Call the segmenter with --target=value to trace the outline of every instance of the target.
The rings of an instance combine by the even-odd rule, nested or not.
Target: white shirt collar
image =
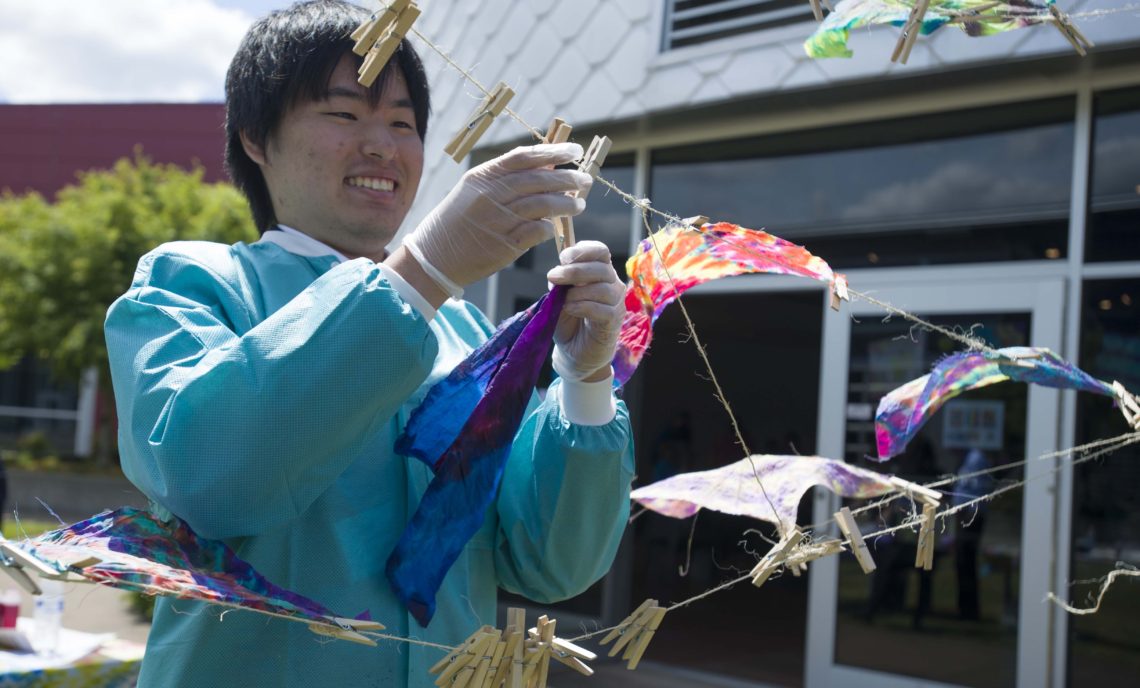
[[[293,254],[306,257],[318,257],[333,256],[337,258],[339,262],[346,262],[348,258],[335,249],[312,237],[294,228],[279,224],[276,229],[264,232],[257,243],[272,243]]]

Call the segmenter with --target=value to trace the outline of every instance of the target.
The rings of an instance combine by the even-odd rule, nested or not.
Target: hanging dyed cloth
[[[1010,347],[997,350],[997,355],[986,352],[964,352],[947,356],[937,363],[931,373],[902,385],[882,398],[877,409],[875,425],[879,460],[885,461],[903,452],[910,441],[922,427],[946,402],[964,392],[1009,380],[1030,383],[1055,388],[1090,392],[1116,398],[1121,394],[1110,384],[1092,377],[1046,348],[1030,347]]]
[[[989,36],[1055,20],[1049,9],[1054,0],[1014,0],[1007,2],[994,2],[990,0],[930,0],[921,24],[921,35],[927,35],[947,25],[955,25],[971,37]],[[854,54],[847,46],[850,30],[877,24],[889,24],[900,27],[906,25],[915,3],[898,0],[841,0],[804,43],[805,52],[811,58],[850,57]]]
[[[200,601],[308,621],[328,623],[338,616],[317,602],[278,586],[267,580],[220,541],[201,538],[179,519],[172,517],[170,522],[161,521],[145,510],[123,507],[23,541],[6,541],[6,545],[16,547],[62,573],[73,573],[91,581],[118,588]],[[71,568],[84,563],[81,569]]]
[[[688,289],[715,279],[749,273],[766,273],[796,275],[831,283],[845,292],[845,281],[842,275],[833,272],[827,263],[800,246],[765,232],[723,223],[705,223],[701,227],[670,225],[642,241],[635,255],[629,259],[626,266],[630,280],[625,299],[627,313],[623,322],[614,363],[615,379],[620,386],[631,377],[650,343],[653,325],[665,308]]]
[[[734,515],[748,516],[775,524],[785,533],[796,525],[796,517],[800,502],[808,490],[816,486],[825,487],[841,497],[865,499],[889,494],[900,489],[887,476],[840,461],[814,456],[755,455],[716,469],[680,474],[637,489],[631,493],[631,499],[654,511],[673,518],[688,518],[703,508]]]
[[[397,452],[417,458],[432,468],[435,474],[413,516],[387,562],[386,573],[396,595],[422,626],[427,626],[435,612],[435,597],[443,578],[473,535],[477,532],[498,489],[513,441],[545,360],[550,356],[553,333],[566,298],[567,286],[557,286],[526,310],[505,321],[495,334],[434,387],[413,414],[395,446]]]

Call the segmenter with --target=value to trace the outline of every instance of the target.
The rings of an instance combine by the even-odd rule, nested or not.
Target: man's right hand
[[[582,156],[583,150],[579,144],[563,143],[520,147],[467,171],[451,192],[404,241],[404,246],[445,291],[453,292],[505,268],[530,248],[553,237],[554,229],[550,217],[578,215],[585,207],[585,200],[565,195],[567,191],[585,191],[593,182],[589,175],[573,170],[556,170],[549,167],[574,161]]]

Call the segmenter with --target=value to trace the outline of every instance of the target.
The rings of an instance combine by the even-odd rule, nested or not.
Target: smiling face
[[[347,56],[341,59],[331,74],[325,99],[298,102],[288,109],[262,148],[241,137],[246,153],[261,167],[278,221],[336,248],[349,257],[366,256],[378,261],[384,257],[384,247],[392,240],[413,202],[423,170],[423,144],[416,127],[415,111],[401,70],[391,69],[379,103],[374,107],[369,104],[366,90],[357,83],[354,62]]]

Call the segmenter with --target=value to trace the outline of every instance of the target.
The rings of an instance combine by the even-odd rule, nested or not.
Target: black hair
[[[349,35],[370,15],[364,8],[339,0],[310,0],[273,12],[254,23],[243,39],[229,67],[226,77],[226,135],[225,166],[232,180],[247,198],[259,233],[273,227],[277,221],[271,198],[260,168],[245,152],[240,137],[243,132],[252,143],[264,148],[289,108],[301,102],[324,100],[332,73],[343,56],[350,56],[358,68],[363,60],[352,52],[353,42]],[[422,141],[426,137],[430,103],[427,77],[420,58],[405,38],[368,91],[369,105],[378,105],[395,67],[402,72],[412,101],[418,133]]]

